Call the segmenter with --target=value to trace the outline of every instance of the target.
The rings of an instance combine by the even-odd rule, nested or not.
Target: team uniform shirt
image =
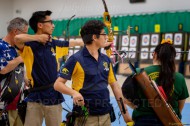
[[[107,87],[109,83],[110,84],[114,83],[116,80],[116,78],[114,74],[112,65],[110,59],[105,55],[99,52],[98,62],[94,57],[93,58],[85,46],[84,48],[79,51],[70,57],[66,62],[61,68],[58,76],[68,80],[72,79],[72,88],[77,91],[81,93],[84,98],[85,102],[85,106],[86,104],[88,108],[89,106],[89,111],[90,115],[103,115],[109,113],[110,109],[110,100],[109,91]]]
[[[178,102],[179,100],[183,100],[189,97],[189,95],[185,80],[182,74],[176,72],[175,75],[174,89],[172,97],[172,101],[171,105],[175,112],[181,120],[181,114],[178,107]],[[142,98],[142,101],[139,107],[133,111],[133,112],[132,116],[134,120],[139,117],[141,117],[147,115],[155,115],[155,113],[153,109],[151,108],[149,103],[145,96],[141,90],[138,91],[138,93],[141,100]],[[160,69],[160,66],[158,65],[154,65],[144,68],[144,69],[149,77],[156,82],[158,82],[159,73]],[[136,70],[139,71],[139,69]]]
[[[0,40],[0,70],[1,70],[5,67],[7,66],[8,62],[12,60],[17,57],[17,52],[15,48],[16,47],[13,47],[8,43],[2,40]],[[17,107],[16,107],[19,100],[20,92],[15,98],[13,102],[9,104],[6,108],[8,110],[16,110]],[[10,73],[3,75],[0,74],[0,82],[1,84],[1,80],[2,80],[7,77],[7,75]],[[0,90],[1,88],[2,84],[1,86],[0,84]]]
[[[43,44],[36,41],[30,42],[26,42],[24,48],[20,53],[20,54],[24,60],[24,62],[26,66],[27,76],[30,81],[31,81],[32,87],[33,89],[38,88],[44,86],[52,85],[55,81],[57,78],[57,73],[59,64],[57,63],[59,58],[63,56],[68,54],[69,41],[64,41],[54,40],[53,38],[52,42],[47,42],[44,46]],[[53,85],[49,88],[44,90],[33,92],[30,93],[27,98],[26,101],[35,102],[41,103],[45,105],[53,105],[61,103],[64,101],[62,94],[54,90]]]

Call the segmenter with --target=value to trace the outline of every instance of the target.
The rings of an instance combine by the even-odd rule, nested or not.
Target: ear
[[[92,35],[92,40],[95,41],[97,40],[97,36],[95,35],[96,34]]]
[[[11,32],[12,34],[17,35],[17,29],[13,29]]]
[[[41,23],[37,23],[37,29],[40,28],[40,30],[43,26],[43,24]]]
[[[153,59],[157,59],[157,53],[155,52],[152,53]]]

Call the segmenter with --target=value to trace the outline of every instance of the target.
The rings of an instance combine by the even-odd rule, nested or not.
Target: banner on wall
[[[160,24],[155,24],[154,31],[154,32],[159,33],[160,33]]]

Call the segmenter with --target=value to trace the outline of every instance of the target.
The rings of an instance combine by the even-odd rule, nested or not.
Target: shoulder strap
[[[149,103],[155,112],[158,117],[162,122],[165,126],[169,126],[169,124],[178,124],[178,126],[182,126],[182,124],[180,120],[173,110],[171,106],[165,100],[159,92],[156,85],[154,81],[151,80],[148,76],[145,71],[144,71],[140,73],[134,76],[134,77],[137,81],[139,86],[141,87],[143,92],[148,100]]]

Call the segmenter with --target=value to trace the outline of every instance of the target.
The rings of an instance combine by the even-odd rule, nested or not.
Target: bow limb
[[[69,29],[71,20],[76,16],[74,15],[70,17],[67,23],[65,35],[65,40],[68,41],[69,41],[70,37],[70,33]]]
[[[114,38],[113,36],[113,32],[111,22],[111,18],[108,11],[107,6],[105,2],[105,0],[102,0],[104,5],[105,11],[103,15],[103,19],[104,23],[106,26],[108,30],[108,42],[113,42]],[[110,47],[110,46],[106,47],[105,46],[106,52],[106,54],[110,57],[112,53],[112,51]]]

